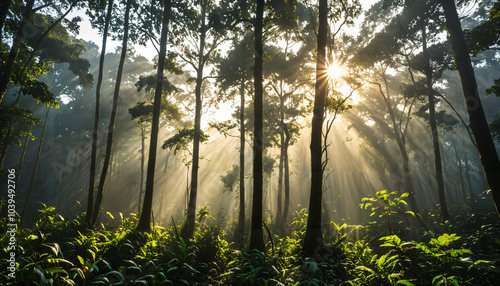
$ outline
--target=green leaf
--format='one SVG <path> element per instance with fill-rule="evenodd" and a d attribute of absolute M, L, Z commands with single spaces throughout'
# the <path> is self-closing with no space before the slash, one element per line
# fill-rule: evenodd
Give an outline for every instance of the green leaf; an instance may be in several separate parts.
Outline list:
<path fill-rule="evenodd" d="M 59 267 L 50 267 L 52 268 L 47 268 L 45 269 L 45 273 L 49 274 L 60 273 L 66 273 L 67 275 L 67 272 L 63 269 Z"/>
<path fill-rule="evenodd" d="M 375 273 L 375 271 L 365 266 L 358 266 L 354 269 L 358 270 L 371 273 Z"/>
<path fill-rule="evenodd" d="M 440 275 L 438 275 L 434 277 L 432 281 L 432 285 L 435 285 L 435 283 L 438 279 L 439 280 L 437 285 L 441 284 L 441 282 L 444 277 L 444 275 L 442 274 Z"/>
<path fill-rule="evenodd" d="M 36 275 L 37 274 L 39 276 L 40 280 L 40 285 L 45 285 L 46 283 L 45 277 L 42 270 L 43 270 L 39 265 L 37 266 L 33 269 Z"/>
<path fill-rule="evenodd" d="M 406 280 L 400 280 L 395 284 L 402 284 L 408 286 L 414 286 L 416 285 Z"/>
<path fill-rule="evenodd" d="M 61 263 L 59 262 L 70 264 L 68 265 L 74 266 L 73 263 L 67 260 L 60 258 L 49 258 L 48 257 L 47 262 L 52 263 Z"/>

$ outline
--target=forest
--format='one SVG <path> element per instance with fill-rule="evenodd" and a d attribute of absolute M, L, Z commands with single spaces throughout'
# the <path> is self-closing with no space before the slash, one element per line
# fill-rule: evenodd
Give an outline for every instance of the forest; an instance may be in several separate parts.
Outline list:
<path fill-rule="evenodd" d="M 2 0 L 0 7 L 0 212 L 0 285 L 353 285 L 497 285 L 500 269 L 500 2 L 491 0 L 186 0 Z"/>

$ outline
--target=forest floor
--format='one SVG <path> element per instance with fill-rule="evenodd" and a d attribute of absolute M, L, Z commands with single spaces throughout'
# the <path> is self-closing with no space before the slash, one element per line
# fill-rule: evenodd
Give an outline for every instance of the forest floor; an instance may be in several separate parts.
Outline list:
<path fill-rule="evenodd" d="M 184 239 L 178 235 L 181 228 L 154 226 L 150 234 L 135 231 L 136 217 L 124 217 L 120 214 L 121 224 L 117 226 L 101 225 L 91 230 L 82 225 L 83 214 L 68 220 L 59 215 L 54 208 L 43 205 L 37 212 L 30 228 L 17 228 L 14 232 L 4 219 L 0 225 L 3 235 L 1 239 L 0 285 L 489 285 L 496 285 L 500 276 L 500 221 L 493 209 L 486 213 L 477 201 L 474 210 L 464 206 L 452 208 L 453 222 L 440 223 L 438 211 L 427 212 L 423 219 L 425 226 L 420 229 L 405 227 L 404 219 L 396 215 L 392 217 L 391 236 L 383 217 L 372 216 L 373 220 L 357 226 L 341 225 L 331 222 L 325 222 L 324 227 L 330 235 L 325 235 L 325 247 L 319 250 L 316 258 L 304 258 L 301 251 L 305 231 L 307 214 L 306 209 L 296 212 L 287 227 L 288 235 L 280 236 L 271 233 L 272 239 L 266 235 L 266 251 L 248 250 L 248 245 L 232 241 L 232 220 L 228 220 L 227 226 L 216 225 L 216 220 L 206 212 L 198 217 L 198 225 L 192 238 Z M 364 239 L 353 239 L 360 236 Z"/>

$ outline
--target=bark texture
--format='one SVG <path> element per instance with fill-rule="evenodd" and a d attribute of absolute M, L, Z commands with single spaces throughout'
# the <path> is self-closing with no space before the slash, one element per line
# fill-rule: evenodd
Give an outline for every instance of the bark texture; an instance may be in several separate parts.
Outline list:
<path fill-rule="evenodd" d="M 469 52 L 461 26 L 455 4 L 454 0 L 441 0 L 446 20 L 446 24 L 452 48 L 456 66 L 459 72 L 462 86 L 470 119 L 470 124 L 480 155 L 481 161 L 498 215 L 500 216 L 500 163 L 489 128 L 480 99 L 473 68 L 471 62 Z"/>

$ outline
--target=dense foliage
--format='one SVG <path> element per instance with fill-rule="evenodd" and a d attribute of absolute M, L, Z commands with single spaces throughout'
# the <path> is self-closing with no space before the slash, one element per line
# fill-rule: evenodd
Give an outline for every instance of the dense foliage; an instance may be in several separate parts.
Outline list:
<path fill-rule="evenodd" d="M 500 139 L 500 39 L 500 5 L 498 1 L 402 0 L 226 0 L 2 0 L 0 8 L 0 285 L 442 285 L 493 285 L 500 276 L 500 160 L 498 154 Z M 97 38 L 89 39 L 91 26 Z"/>
<path fill-rule="evenodd" d="M 106 214 L 108 223 L 100 226 L 93 230 L 86 229 L 82 222 L 82 217 L 64 218 L 56 212 L 55 208 L 42 205 L 35 215 L 32 228 L 19 228 L 16 234 L 16 279 L 9 279 L 9 263 L 5 257 L 1 259 L 0 278 L 4 285 L 494 285 L 500 272 L 498 257 L 500 253 L 499 242 L 500 226 L 493 213 L 473 213 L 463 208 L 456 210 L 455 224 L 436 224 L 417 241 L 410 239 L 412 232 L 400 227 L 395 227 L 395 235 L 384 236 L 385 225 L 377 223 L 377 218 L 364 226 L 340 225 L 330 222 L 326 228 L 334 234 L 324 240 L 327 244 L 320 255 L 320 259 L 303 258 L 301 251 L 307 213 L 305 209 L 295 213 L 290 225 L 290 235 L 279 236 L 269 231 L 265 251 L 240 251 L 230 238 L 232 234 L 219 226 L 218 222 L 228 218 L 213 218 L 206 207 L 201 208 L 197 215 L 197 227 L 192 239 L 183 239 L 179 234 L 181 228 L 174 223 L 167 227 L 155 225 L 150 234 L 134 230 L 138 220 L 134 215 L 125 218 L 121 213 L 116 218 L 110 213 Z M 7 245 L 10 237 L 8 232 L 1 239 L 2 245 Z M 1 226 L 2 230 L 9 230 L 4 219 Z M 7 247 L 2 248 L 2 258 L 7 256 Z M 363 239 L 354 239 L 354 233 L 362 234 Z"/>

